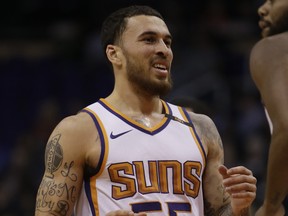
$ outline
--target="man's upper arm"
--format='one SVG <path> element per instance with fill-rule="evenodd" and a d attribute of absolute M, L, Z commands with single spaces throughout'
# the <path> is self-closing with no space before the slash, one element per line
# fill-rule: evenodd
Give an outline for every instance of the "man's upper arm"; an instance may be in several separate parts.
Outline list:
<path fill-rule="evenodd" d="M 36 215 L 66 215 L 71 215 L 75 204 L 82 187 L 83 176 L 83 172 L 85 164 L 85 151 L 88 140 L 83 138 L 83 137 L 87 136 L 79 123 L 76 117 L 68 117 L 61 122 L 55 129 L 51 135 L 47 143 L 45 153 L 45 172 L 41 183 L 39 187 L 36 202 Z"/>

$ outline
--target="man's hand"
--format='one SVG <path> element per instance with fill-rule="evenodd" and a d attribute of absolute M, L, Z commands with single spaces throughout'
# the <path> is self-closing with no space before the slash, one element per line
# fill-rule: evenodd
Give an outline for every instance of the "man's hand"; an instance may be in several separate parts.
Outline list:
<path fill-rule="evenodd" d="M 239 214 L 240 212 L 240 214 L 244 211 L 248 211 L 249 208 L 256 197 L 256 183 L 257 181 L 250 170 L 245 167 L 241 166 L 233 167 L 229 169 L 228 169 L 223 165 L 219 167 L 219 171 L 223 178 L 223 184 L 225 188 L 226 191 L 230 194 L 231 198 L 231 205 L 234 213 Z"/>

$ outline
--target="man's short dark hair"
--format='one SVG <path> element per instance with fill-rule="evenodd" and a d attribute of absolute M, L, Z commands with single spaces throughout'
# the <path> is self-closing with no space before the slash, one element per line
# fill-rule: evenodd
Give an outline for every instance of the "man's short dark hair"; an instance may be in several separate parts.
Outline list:
<path fill-rule="evenodd" d="M 149 6 L 143 5 L 132 5 L 118 10 L 109 15 L 104 21 L 102 25 L 101 34 L 101 42 L 104 53 L 105 55 L 107 45 L 112 44 L 116 44 L 121 38 L 122 33 L 125 31 L 127 22 L 127 18 L 140 15 L 154 16 L 158 17 L 163 20 L 164 20 L 162 16 L 158 11 L 154 9 Z"/>

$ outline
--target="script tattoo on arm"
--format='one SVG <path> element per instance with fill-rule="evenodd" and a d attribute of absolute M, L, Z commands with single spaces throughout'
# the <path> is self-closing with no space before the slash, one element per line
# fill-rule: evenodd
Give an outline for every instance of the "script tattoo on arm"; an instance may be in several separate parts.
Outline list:
<path fill-rule="evenodd" d="M 68 162 L 63 163 L 63 151 L 59 141 L 61 137 L 61 134 L 57 134 L 57 135 L 51 138 L 47 145 L 45 155 L 45 159 L 46 171 L 38 190 L 36 204 L 36 210 L 40 212 L 49 213 L 53 215 L 60 216 L 66 216 L 72 207 L 71 205 L 75 203 L 77 199 L 77 190 L 76 183 L 78 179 L 77 174 L 73 172 L 74 161 Z M 60 177 L 61 181 L 57 181 Z M 62 166 L 60 165 L 65 164 Z"/>
<path fill-rule="evenodd" d="M 76 188 L 75 186 L 71 186 L 69 187 L 67 183 L 60 183 L 58 184 L 54 181 L 43 179 L 39 188 L 37 196 L 36 207 L 38 211 L 45 212 L 58 213 L 55 215 L 66 215 L 69 210 L 70 206 L 68 200 L 75 204 L 76 198 Z M 57 199 L 53 198 L 57 197 Z"/>
<path fill-rule="evenodd" d="M 63 177 L 67 177 L 72 181 L 74 182 L 77 181 L 77 175 L 72 173 L 70 173 L 70 171 L 74 164 L 74 161 L 70 162 L 70 164 L 66 163 L 65 162 L 64 167 L 62 171 L 61 172 L 61 173 Z"/>

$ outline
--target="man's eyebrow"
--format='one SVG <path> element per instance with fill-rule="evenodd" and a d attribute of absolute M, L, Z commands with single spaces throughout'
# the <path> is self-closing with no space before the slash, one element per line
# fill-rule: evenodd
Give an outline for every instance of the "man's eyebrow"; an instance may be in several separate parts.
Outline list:
<path fill-rule="evenodd" d="M 151 35 L 149 36 L 153 35 L 155 36 L 158 34 L 154 31 L 146 31 L 142 33 L 138 36 L 141 37 Z M 172 40 L 172 35 L 168 34 L 167 35 L 166 33 L 165 38 L 168 39 Z"/>

